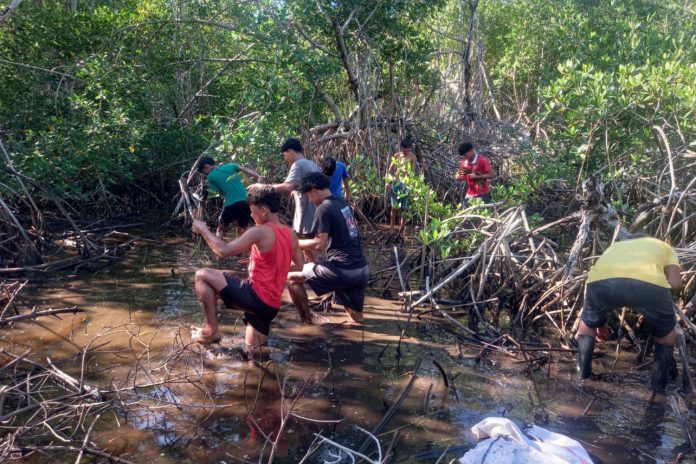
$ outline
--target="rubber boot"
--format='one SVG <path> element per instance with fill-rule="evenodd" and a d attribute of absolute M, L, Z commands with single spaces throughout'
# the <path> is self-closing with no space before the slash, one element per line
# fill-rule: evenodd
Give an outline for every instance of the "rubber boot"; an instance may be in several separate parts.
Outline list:
<path fill-rule="evenodd" d="M 672 345 L 657 344 L 656 342 L 654 352 L 654 358 L 650 382 L 650 386 L 656 393 L 665 393 L 669 372 L 673 360 L 672 355 L 674 348 Z"/>
<path fill-rule="evenodd" d="M 595 337 L 586 335 L 577 336 L 578 351 L 576 359 L 576 366 L 579 378 L 582 379 L 586 379 L 590 377 L 591 373 L 593 349 L 594 349 Z"/>

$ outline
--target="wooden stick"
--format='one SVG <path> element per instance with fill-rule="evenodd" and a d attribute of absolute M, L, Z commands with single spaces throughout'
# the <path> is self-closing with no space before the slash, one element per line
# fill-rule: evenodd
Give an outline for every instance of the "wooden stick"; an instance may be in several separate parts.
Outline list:
<path fill-rule="evenodd" d="M 373 436 L 380 433 L 388 423 L 397 411 L 403 401 L 407 396 L 413 386 L 414 383 L 417 378 L 417 372 L 421 363 L 421 359 L 417 359 L 413 369 L 408 383 L 397 400 L 384 415 L 371 432 Z M 367 448 L 372 442 L 371 438 L 366 439 L 358 450 L 359 453 L 364 453 Z"/>
<path fill-rule="evenodd" d="M 77 308 L 77 305 L 72 307 L 51 309 L 40 311 L 33 311 L 28 314 L 22 314 L 1 319 L 0 320 L 0 326 L 4 326 L 14 322 L 31 319 L 35 319 L 39 317 L 54 315 L 62 313 L 67 313 L 69 312 L 75 314 L 79 312 L 84 312 L 84 310 Z"/>
<path fill-rule="evenodd" d="M 689 414 L 683 399 L 678 395 L 671 394 L 669 399 L 669 403 L 676 415 L 684 431 L 687 444 L 693 451 L 694 448 L 694 438 L 688 418 Z"/>

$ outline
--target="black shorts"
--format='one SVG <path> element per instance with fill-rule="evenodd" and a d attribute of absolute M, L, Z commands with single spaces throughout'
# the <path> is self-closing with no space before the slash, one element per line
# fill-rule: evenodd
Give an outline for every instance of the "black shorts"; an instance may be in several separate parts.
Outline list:
<path fill-rule="evenodd" d="M 490 192 L 485 194 L 473 197 L 468 197 L 467 196 L 466 201 L 468 205 L 468 202 L 474 199 L 478 199 L 482 201 L 484 205 L 485 204 L 489 204 L 493 203 L 492 197 L 490 193 Z"/>
<path fill-rule="evenodd" d="M 248 226 L 251 219 L 251 212 L 247 201 L 243 200 L 224 207 L 219 218 L 219 223 L 225 226 L 229 226 L 234 220 L 240 228 L 245 228 Z"/>
<path fill-rule="evenodd" d="M 278 315 L 278 308 L 274 308 L 268 305 L 259 298 L 253 290 L 249 281 L 245 279 L 241 279 L 228 273 L 223 273 L 227 283 L 227 286 L 221 290 L 219 294 L 224 303 L 227 308 L 233 308 L 243 310 L 245 313 L 243 320 L 245 324 L 249 324 L 259 332 L 266 336 L 269 334 L 271 321 Z"/>
<path fill-rule="evenodd" d="M 644 315 L 650 333 L 655 337 L 663 337 L 675 328 L 676 320 L 674 305 L 670 289 L 635 279 L 625 278 L 613 278 L 587 283 L 582 320 L 589 328 L 598 328 L 605 325 L 610 312 L 621 307 L 628 307 L 637 311 Z"/>
<path fill-rule="evenodd" d="M 339 268 L 327 262 L 322 262 L 318 263 L 308 263 L 303 266 L 303 274 L 305 281 L 317 295 L 321 295 L 332 292 L 336 292 L 336 298 L 338 303 L 348 307 L 353 310 L 359 312 L 363 312 L 365 293 L 369 278 L 369 269 L 367 265 L 360 268 L 347 270 Z"/>

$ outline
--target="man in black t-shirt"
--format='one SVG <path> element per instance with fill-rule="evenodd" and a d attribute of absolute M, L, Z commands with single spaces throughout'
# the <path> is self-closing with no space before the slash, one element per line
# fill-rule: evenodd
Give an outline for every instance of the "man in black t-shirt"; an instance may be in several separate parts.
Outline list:
<path fill-rule="evenodd" d="M 362 322 L 365 292 L 369 276 L 369 269 L 363 253 L 357 225 L 350 208 L 344 201 L 333 196 L 329 188 L 329 179 L 321 173 L 310 173 L 303 178 L 300 191 L 313 203 L 318 207 L 315 213 L 312 229 L 315 238 L 298 240 L 300 248 L 319 252 L 326 251 L 326 257 L 316 263 L 307 263 L 301 272 L 292 272 L 288 273 L 290 294 L 300 314 L 309 314 L 308 298 L 302 283 L 307 283 L 318 296 L 335 291 L 338 303 L 343 305 L 350 318 L 355 322 Z"/>

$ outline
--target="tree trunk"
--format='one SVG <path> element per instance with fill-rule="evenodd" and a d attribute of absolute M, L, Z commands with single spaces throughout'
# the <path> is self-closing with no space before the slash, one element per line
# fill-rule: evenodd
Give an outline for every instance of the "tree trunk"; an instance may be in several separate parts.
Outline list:
<path fill-rule="evenodd" d="M 472 41 L 473 41 L 475 20 L 475 15 L 478 4 L 478 0 L 466 0 L 469 7 L 469 26 L 467 34 L 465 47 L 462 56 L 464 63 L 464 102 L 467 115 L 471 117 L 474 115 L 471 98 L 471 88 L 473 72 L 470 60 Z"/>

